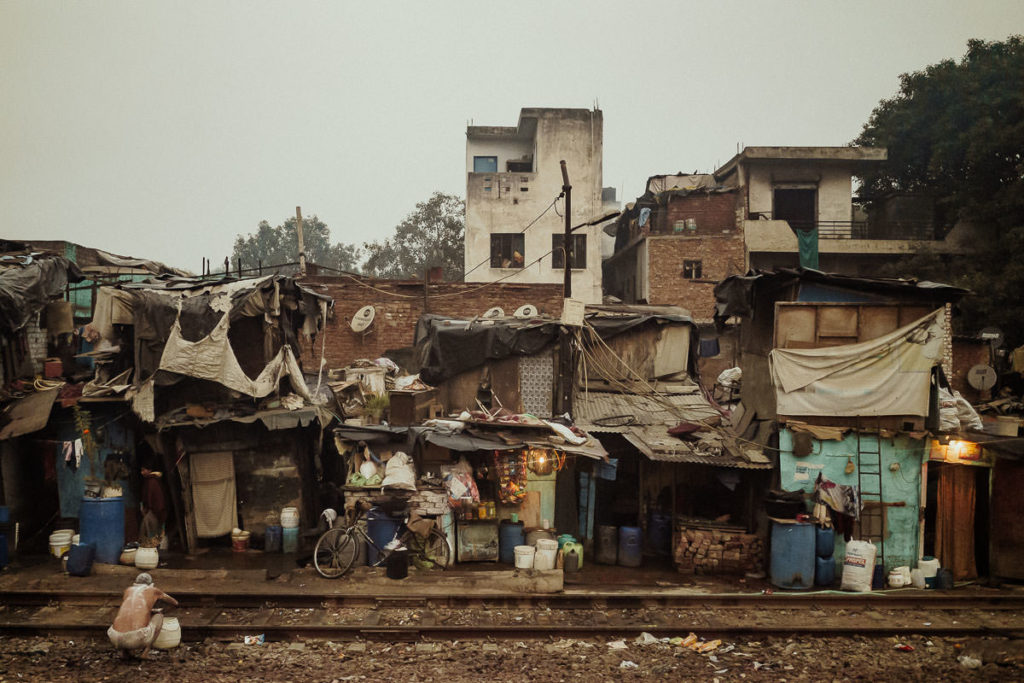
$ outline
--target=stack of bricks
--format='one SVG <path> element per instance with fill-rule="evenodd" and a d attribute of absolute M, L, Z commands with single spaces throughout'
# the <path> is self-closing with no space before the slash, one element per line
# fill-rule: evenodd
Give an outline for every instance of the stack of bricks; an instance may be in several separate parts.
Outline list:
<path fill-rule="evenodd" d="M 449 499 L 447 490 L 443 488 L 422 488 L 411 494 L 408 500 L 410 512 L 414 512 L 422 516 L 440 516 L 450 511 Z M 347 506 L 358 500 L 375 498 L 381 495 L 379 488 L 354 489 L 346 487 L 345 494 Z"/>
<path fill-rule="evenodd" d="M 676 530 L 673 555 L 676 566 L 680 573 L 709 575 L 714 574 L 734 574 L 760 570 L 763 564 L 763 543 L 758 536 L 741 532 L 706 528 L 691 527 L 681 527 Z"/>

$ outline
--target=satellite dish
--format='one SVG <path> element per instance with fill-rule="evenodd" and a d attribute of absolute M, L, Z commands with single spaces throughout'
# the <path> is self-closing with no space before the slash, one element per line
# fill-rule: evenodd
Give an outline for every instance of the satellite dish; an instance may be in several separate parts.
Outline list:
<path fill-rule="evenodd" d="M 981 391 L 988 391 L 995 385 L 997 378 L 997 374 L 991 366 L 984 364 L 977 364 L 970 368 L 967 374 L 968 383 L 975 389 Z"/>
<path fill-rule="evenodd" d="M 492 319 L 505 317 L 505 311 L 500 307 L 493 307 L 484 312 L 481 317 L 487 319 Z"/>
<path fill-rule="evenodd" d="M 352 330 L 357 333 L 365 332 L 373 323 L 375 316 L 375 308 L 370 304 L 359 309 L 354 315 L 350 324 Z"/>
<path fill-rule="evenodd" d="M 524 304 L 515 310 L 513 314 L 515 318 L 523 319 L 536 317 L 538 314 L 537 308 L 531 304 Z"/>
<path fill-rule="evenodd" d="M 999 348 L 1003 346 L 1004 336 L 1003 331 L 996 327 L 985 327 L 980 331 L 979 335 L 982 340 L 987 341 L 995 348 Z"/>

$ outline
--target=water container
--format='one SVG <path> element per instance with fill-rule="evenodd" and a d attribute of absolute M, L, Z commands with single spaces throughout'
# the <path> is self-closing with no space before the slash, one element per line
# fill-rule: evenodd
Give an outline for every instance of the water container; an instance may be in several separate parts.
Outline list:
<path fill-rule="evenodd" d="M 525 545 L 537 546 L 539 540 L 552 540 L 555 544 L 555 549 L 557 552 L 557 542 L 553 540 L 555 539 L 554 533 L 546 529 L 532 529 L 525 534 Z"/>
<path fill-rule="evenodd" d="M 514 559 L 516 569 L 530 569 L 534 568 L 535 550 L 533 546 L 524 545 L 514 546 Z"/>
<path fill-rule="evenodd" d="M 835 561 L 833 557 L 815 557 L 815 585 L 826 587 L 832 585 L 835 580 Z"/>
<path fill-rule="evenodd" d="M 534 568 L 538 570 L 550 570 L 555 568 L 558 549 L 556 540 L 552 539 L 538 539 L 535 546 L 536 550 L 534 561 Z"/>
<path fill-rule="evenodd" d="M 939 560 L 931 556 L 925 556 L 919 563 L 919 567 L 922 573 L 927 588 L 934 588 L 936 584 L 936 576 L 940 565 Z"/>
<path fill-rule="evenodd" d="M 372 507 L 367 514 L 367 530 L 369 537 L 382 549 L 395 538 L 400 526 L 400 520 L 393 519 L 382 507 Z M 371 545 L 368 549 L 368 562 L 371 566 L 377 564 L 379 557 L 379 551 Z"/>
<path fill-rule="evenodd" d="M 135 554 L 135 567 L 141 569 L 153 569 L 157 567 L 159 563 L 159 552 L 157 548 L 147 548 L 139 547 Z"/>
<path fill-rule="evenodd" d="M 671 548 L 672 520 L 671 515 L 655 511 L 651 511 L 648 515 L 647 539 L 652 550 L 657 554 L 662 555 L 670 554 Z"/>
<path fill-rule="evenodd" d="M 10 514 L 8 506 L 0 506 L 0 524 L 5 524 L 10 522 Z"/>
<path fill-rule="evenodd" d="M 525 545 L 525 539 L 523 525 L 521 522 L 502 521 L 499 528 L 499 559 L 502 563 L 509 564 L 513 564 L 515 560 L 514 550 L 516 546 Z"/>
<path fill-rule="evenodd" d="M 578 542 L 574 541 L 572 542 L 567 542 L 562 546 L 563 556 L 563 567 L 564 565 L 564 560 L 569 557 L 570 553 L 574 555 L 577 559 L 577 568 L 582 570 L 584 559 L 584 552 L 583 545 Z"/>
<path fill-rule="evenodd" d="M 835 533 L 833 528 L 816 528 L 816 553 L 819 558 L 831 558 L 834 553 L 834 545 Z"/>
<path fill-rule="evenodd" d="M 297 552 L 298 546 L 298 528 L 291 527 L 293 528 L 282 528 L 282 551 L 285 553 L 293 553 Z"/>
<path fill-rule="evenodd" d="M 268 553 L 274 553 L 281 552 L 282 548 L 282 527 L 278 525 L 268 525 L 265 530 L 264 551 Z"/>
<path fill-rule="evenodd" d="M 181 638 L 181 629 L 179 621 L 176 617 L 164 617 L 162 623 L 160 632 L 157 636 L 153 643 L 154 648 L 163 650 L 172 649 L 180 644 Z"/>
<path fill-rule="evenodd" d="M 885 570 L 883 564 L 876 564 L 873 569 L 871 584 L 871 590 L 881 590 L 885 588 Z"/>
<path fill-rule="evenodd" d="M 50 553 L 54 556 L 58 558 L 62 557 L 64 553 L 69 551 L 73 534 L 73 530 L 59 530 L 52 533 L 49 537 L 49 541 Z"/>
<path fill-rule="evenodd" d="M 570 534 L 560 534 L 557 538 L 559 549 L 563 549 L 565 542 L 575 542 L 576 538 Z"/>
<path fill-rule="evenodd" d="M 281 512 L 280 519 L 282 528 L 295 528 L 299 526 L 299 515 L 297 507 L 284 507 Z"/>
<path fill-rule="evenodd" d="M 83 577 L 91 574 L 93 564 L 95 557 L 96 549 L 94 545 L 90 543 L 82 544 L 72 545 L 69 551 L 67 570 L 70 575 Z"/>
<path fill-rule="evenodd" d="M 0 534 L 0 569 L 3 569 L 9 563 L 8 546 L 7 538 L 6 534 Z"/>
<path fill-rule="evenodd" d="M 565 573 L 574 573 L 580 570 L 581 559 L 575 547 L 570 547 L 567 552 L 565 552 L 563 560 L 563 566 Z"/>
<path fill-rule="evenodd" d="M 940 568 L 936 575 L 936 588 L 942 590 L 951 590 L 954 586 L 953 574 L 949 568 Z"/>
<path fill-rule="evenodd" d="M 408 576 L 409 552 L 407 548 L 402 548 L 392 551 L 388 556 L 386 562 L 386 577 L 393 579 L 403 579 Z"/>
<path fill-rule="evenodd" d="M 770 576 L 772 585 L 786 589 L 802 589 L 809 588 L 813 585 L 815 573 L 815 528 L 812 524 L 802 523 L 785 524 L 773 522 L 771 541 Z"/>
<path fill-rule="evenodd" d="M 595 560 L 597 563 L 613 565 L 616 564 L 618 556 L 618 527 L 614 526 L 599 525 L 597 528 L 597 549 Z"/>
<path fill-rule="evenodd" d="M 117 564 L 124 544 L 125 511 L 123 498 L 93 498 L 83 497 L 79 513 L 81 542 L 94 544 L 96 548 L 96 563 Z"/>
<path fill-rule="evenodd" d="M 642 554 L 641 529 L 637 527 L 624 526 L 619 528 L 618 564 L 622 566 L 633 567 L 637 567 L 641 565 L 642 561 Z"/>

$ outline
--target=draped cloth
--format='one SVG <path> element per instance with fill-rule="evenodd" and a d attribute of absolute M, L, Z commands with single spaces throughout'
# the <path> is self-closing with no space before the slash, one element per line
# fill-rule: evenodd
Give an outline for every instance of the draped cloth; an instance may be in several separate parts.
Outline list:
<path fill-rule="evenodd" d="M 190 455 L 190 472 L 194 514 L 197 536 L 201 538 L 209 538 L 221 536 L 231 532 L 236 525 L 236 495 L 235 476 L 232 451 L 199 453 Z"/>
<path fill-rule="evenodd" d="M 936 537 L 935 542 L 937 557 L 943 567 L 950 568 L 956 581 L 975 579 L 978 575 L 975 560 L 975 541 L 976 473 L 974 467 L 963 465 L 945 465 L 940 468 L 937 491 Z"/>

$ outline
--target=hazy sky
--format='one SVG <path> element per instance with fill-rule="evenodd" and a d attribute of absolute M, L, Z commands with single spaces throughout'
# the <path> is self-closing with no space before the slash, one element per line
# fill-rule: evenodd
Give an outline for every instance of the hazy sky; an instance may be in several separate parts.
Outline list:
<path fill-rule="evenodd" d="M 1019 0 L 806 2 L 443 2 L 52 2 L 0 2 L 0 237 L 66 239 L 124 254 L 153 258 L 198 272 L 203 255 L 222 262 L 238 233 L 250 233 L 263 218 L 278 225 L 299 206 L 328 223 L 335 241 L 358 242 L 388 237 L 395 224 L 435 190 L 465 195 L 465 125 L 515 125 L 522 106 L 602 108 L 604 112 L 604 181 L 628 201 L 640 193 L 649 174 L 713 169 L 745 145 L 843 145 L 857 135 L 878 100 L 896 93 L 899 74 L 963 54 L 968 38 L 1001 39 L 1024 30 L 1024 3 Z"/>

